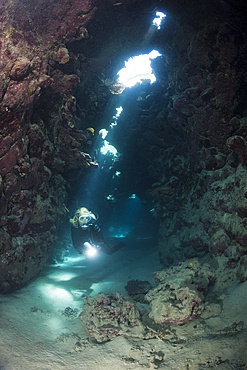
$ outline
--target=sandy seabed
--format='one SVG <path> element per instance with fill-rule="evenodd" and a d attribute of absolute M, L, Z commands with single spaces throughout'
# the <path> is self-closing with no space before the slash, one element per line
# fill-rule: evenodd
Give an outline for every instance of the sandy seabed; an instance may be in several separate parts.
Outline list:
<path fill-rule="evenodd" d="M 161 270 L 156 244 L 151 240 L 137 242 L 133 248 L 124 248 L 111 256 L 101 255 L 93 260 L 87 260 L 72 249 L 70 257 L 60 264 L 47 266 L 41 274 L 27 286 L 11 294 L 0 296 L 0 370 L 34 369 L 43 370 L 77 370 L 75 369 L 98 370 L 179 369 L 247 369 L 247 282 L 232 287 L 222 293 L 222 310 L 220 316 L 192 322 L 181 327 L 177 342 L 156 338 L 147 340 L 119 337 L 103 344 L 98 344 L 91 340 L 84 325 L 76 315 L 69 316 L 64 314 L 65 307 L 69 307 L 78 312 L 82 312 L 83 298 L 89 295 L 94 296 L 99 292 L 110 293 L 118 292 L 126 294 L 125 287 L 128 281 L 133 279 L 147 280 L 155 287 L 152 272 Z"/>

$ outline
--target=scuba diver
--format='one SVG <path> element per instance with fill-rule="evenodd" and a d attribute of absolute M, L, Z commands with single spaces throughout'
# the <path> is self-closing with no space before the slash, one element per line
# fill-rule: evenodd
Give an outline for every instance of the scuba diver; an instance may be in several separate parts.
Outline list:
<path fill-rule="evenodd" d="M 77 210 L 74 216 L 70 221 L 72 225 L 71 232 L 72 240 L 74 248 L 81 254 L 83 253 L 87 258 L 91 257 L 97 253 L 97 250 L 99 250 L 106 254 L 112 254 L 120 249 L 125 246 L 125 243 L 121 242 L 113 247 L 111 247 L 105 242 L 103 234 L 101 230 L 100 224 L 96 222 L 99 217 L 95 215 L 85 207 L 82 207 Z"/>

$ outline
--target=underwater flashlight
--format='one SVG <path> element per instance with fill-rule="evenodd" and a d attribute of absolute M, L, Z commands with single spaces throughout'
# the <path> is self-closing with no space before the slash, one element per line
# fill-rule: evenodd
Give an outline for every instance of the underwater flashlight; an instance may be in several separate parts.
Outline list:
<path fill-rule="evenodd" d="M 96 255 L 97 253 L 97 248 L 93 246 L 88 242 L 86 242 L 82 245 L 84 246 L 83 253 L 84 254 L 86 258 L 90 258 Z"/>

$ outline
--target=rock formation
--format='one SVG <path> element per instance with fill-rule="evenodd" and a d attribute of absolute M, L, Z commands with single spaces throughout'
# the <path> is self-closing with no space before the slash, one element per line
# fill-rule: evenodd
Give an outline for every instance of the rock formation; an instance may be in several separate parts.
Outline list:
<path fill-rule="evenodd" d="M 97 342 L 102 343 L 111 340 L 116 337 L 122 335 L 143 338 L 145 337 L 145 328 L 141 322 L 139 312 L 135 305 L 124 296 L 117 292 L 116 294 L 105 295 L 104 293 L 98 293 L 95 298 L 88 297 L 84 300 L 83 309 L 79 317 L 86 326 L 88 332 Z"/>

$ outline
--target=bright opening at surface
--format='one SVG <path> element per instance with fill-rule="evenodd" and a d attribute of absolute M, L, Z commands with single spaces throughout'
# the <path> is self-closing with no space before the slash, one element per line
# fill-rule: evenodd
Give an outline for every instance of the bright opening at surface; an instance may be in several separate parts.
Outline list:
<path fill-rule="evenodd" d="M 156 16 L 153 20 L 153 25 L 154 25 L 158 28 L 156 29 L 160 29 L 161 27 L 162 22 L 165 18 L 166 16 L 167 15 L 162 12 L 158 11 L 156 12 Z"/>
<path fill-rule="evenodd" d="M 151 84 L 157 80 L 153 72 L 151 65 L 151 60 L 156 58 L 161 55 L 157 50 L 153 50 L 148 54 L 142 54 L 128 59 L 125 63 L 125 67 L 121 69 L 118 73 L 118 82 L 126 87 L 134 87 L 137 83 L 141 83 L 147 79 Z"/>
<path fill-rule="evenodd" d="M 101 135 L 102 139 L 105 139 L 106 135 L 107 137 L 108 131 L 106 129 L 102 129 L 99 131 L 99 135 Z"/>
<path fill-rule="evenodd" d="M 109 144 L 110 143 L 105 140 L 104 139 L 104 143 L 100 150 L 101 154 L 105 155 L 109 154 L 110 155 L 114 155 L 112 156 L 117 157 L 118 153 L 116 148 L 114 146 Z"/>

